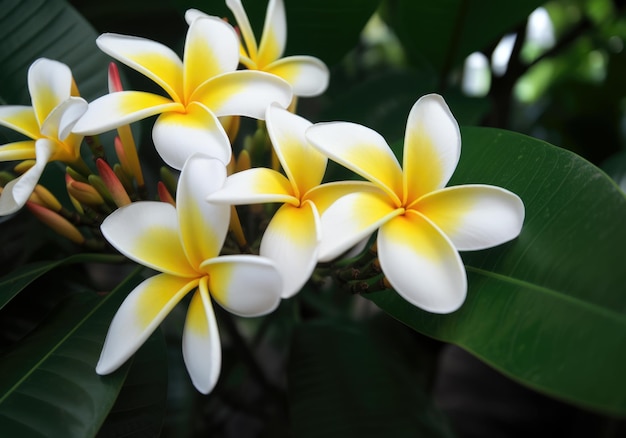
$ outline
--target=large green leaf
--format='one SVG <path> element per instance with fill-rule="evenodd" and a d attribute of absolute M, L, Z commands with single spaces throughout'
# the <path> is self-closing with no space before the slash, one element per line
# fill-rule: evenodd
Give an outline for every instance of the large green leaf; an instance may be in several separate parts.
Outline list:
<path fill-rule="evenodd" d="M 98 434 L 99 438 L 110 437 L 129 436 L 159 436 L 164 421 L 168 384 L 168 373 L 165 338 L 161 330 L 156 330 L 134 356 L 127 377 L 115 403 Z"/>
<path fill-rule="evenodd" d="M 516 133 L 485 128 L 467 128 L 462 131 L 463 137 L 462 157 L 451 184 L 484 183 L 505 187 L 520 195 L 526 206 L 526 219 L 521 235 L 513 242 L 488 250 L 463 254 L 469 278 L 468 299 L 459 311 L 448 315 L 434 315 L 411 306 L 393 292 L 386 291 L 367 295 L 388 313 L 424 334 L 459 345 L 505 374 L 535 389 L 576 404 L 614 415 L 626 415 L 626 272 L 622 259 L 626 240 L 626 199 L 622 191 L 601 171 L 573 153 Z"/>
<path fill-rule="evenodd" d="M 66 64 L 71 68 L 82 96 L 89 100 L 107 92 L 107 67 L 109 58 L 96 47 L 95 40 L 98 34 L 76 11 L 63 0 L 0 0 L 0 65 L 0 103 L 13 104 L 31 104 L 27 86 L 27 71 L 31 63 L 39 57 L 45 57 L 58 60 Z"/>
<path fill-rule="evenodd" d="M 93 262 L 119 261 L 123 259 L 119 256 L 114 255 L 90 254 L 77 254 L 61 260 L 53 261 L 41 261 L 22 266 L 0 279 L 0 310 L 13 298 L 35 280 L 58 266 L 78 263 Z"/>
<path fill-rule="evenodd" d="M 114 403 L 128 371 L 128 364 L 109 376 L 100 376 L 95 373 L 95 368 L 109 324 L 119 305 L 138 280 L 137 270 L 105 297 L 99 297 L 94 293 L 79 293 L 61 304 L 58 311 L 0 359 L 0 395 L 0 429 L 6 436 L 35 437 L 49 436 L 82 437 L 94 436 Z"/>
<path fill-rule="evenodd" d="M 409 0 L 386 0 L 385 5 L 385 16 L 396 32 L 411 59 L 418 64 L 427 63 L 431 65 L 438 71 L 446 71 L 463 61 L 466 56 L 475 51 L 483 50 L 489 46 L 493 47 L 504 34 L 513 30 L 515 26 L 523 22 L 534 9 L 544 3 L 544 0 L 530 0 L 514 2 L 504 2 L 496 0 L 442 0 L 434 2 Z"/>
<path fill-rule="evenodd" d="M 431 406 L 426 392 L 420 387 L 419 370 L 427 361 L 415 354 L 417 347 L 414 339 L 407 338 L 405 333 L 396 330 L 393 338 L 379 339 L 362 323 L 321 321 L 301 324 L 296 329 L 291 347 L 288 373 L 290 412 L 293 436 L 300 438 L 315 437 L 344 437 L 377 438 L 383 436 L 398 437 L 446 437 L 451 435 L 442 415 Z"/>

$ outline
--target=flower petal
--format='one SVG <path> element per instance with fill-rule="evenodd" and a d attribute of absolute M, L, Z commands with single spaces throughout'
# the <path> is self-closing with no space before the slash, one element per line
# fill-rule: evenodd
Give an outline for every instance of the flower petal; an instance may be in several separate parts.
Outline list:
<path fill-rule="evenodd" d="M 233 14 L 246 47 L 246 49 L 250 59 L 256 60 L 257 56 L 257 48 L 256 39 L 244 8 L 240 0 L 226 0 L 226 4 Z"/>
<path fill-rule="evenodd" d="M 290 104 L 292 97 L 292 90 L 288 83 L 274 75 L 258 71 L 245 70 L 223 74 L 207 81 L 195 91 L 191 99 L 202 102 L 218 116 L 238 115 L 250 117 L 257 119 L 264 119 L 267 106 L 273 102 L 277 102 L 281 106 L 286 107 Z"/>
<path fill-rule="evenodd" d="M 225 164 L 229 162 L 232 152 L 229 139 L 222 125 L 214 114 L 202 104 L 194 102 L 187 107 L 186 113 L 174 112 L 168 112 L 160 115 L 154 125 L 152 135 L 155 148 L 163 160 L 169 165 L 176 169 L 181 169 L 188 158 L 197 153 L 203 154 L 217 159 Z"/>
<path fill-rule="evenodd" d="M 237 35 L 231 25 L 216 17 L 206 16 L 194 19 L 189 27 L 185 43 L 184 64 L 184 102 L 189 102 L 189 98 L 197 87 L 208 79 L 223 73 L 236 71 L 239 60 L 239 41 Z"/>
<path fill-rule="evenodd" d="M 423 214 L 448 236 L 458 250 L 478 250 L 495 246 L 515 238 L 519 235 L 522 227 L 525 213 L 523 203 L 519 197 L 511 192 L 496 186 L 480 185 L 466 185 L 449 187 L 430 193 L 419 200 L 413 208 Z"/>
<path fill-rule="evenodd" d="M 230 206 L 222 204 L 212 204 L 205 201 L 206 196 L 220 188 L 226 178 L 226 170 L 224 164 L 217 160 L 201 155 L 194 155 L 188 159 L 183 168 L 179 179 L 177 193 L 177 209 L 180 229 L 184 250 L 191 265 L 198 268 L 204 260 L 217 256 L 221 250 L 229 226 L 230 214 Z"/>
<path fill-rule="evenodd" d="M 0 146 L 0 161 L 4 161 L 23 160 L 32 159 L 36 158 L 36 151 L 35 146 L 36 142 L 31 140 L 15 142 Z"/>
<path fill-rule="evenodd" d="M 317 255 L 320 238 L 320 223 L 319 216 L 312 202 L 306 201 L 299 208 L 286 204 L 280 207 L 271 220 L 262 237 L 259 254 L 274 261 L 275 265 L 280 272 L 283 280 L 282 298 L 288 298 L 296 294 L 308 280 L 317 264 Z"/>
<path fill-rule="evenodd" d="M 130 204 L 116 210 L 104 220 L 101 226 L 101 231 L 109 243 L 125 256 L 143 265 L 159 271 L 182 277 L 197 277 L 198 273 L 190 266 L 183 249 L 179 232 L 179 227 L 176 210 L 171 204 L 160 202 L 144 201 Z"/>
<path fill-rule="evenodd" d="M 102 96 L 90 103 L 87 111 L 74 126 L 73 132 L 82 135 L 92 135 L 102 133 L 154 115 L 169 111 L 184 111 L 182 104 L 174 102 L 167 98 L 155 94 L 136 91 L 121 91 Z"/>
<path fill-rule="evenodd" d="M 319 261 L 326 262 L 337 257 L 377 230 L 381 225 L 403 212 L 403 209 L 396 208 L 389 201 L 388 197 L 380 193 L 372 192 L 355 192 L 342 197 L 330 206 L 321 216 L 321 233 L 322 237 L 319 250 Z"/>
<path fill-rule="evenodd" d="M 231 256 L 222 256 L 205 261 L 201 267 L 208 273 L 209 281 L 209 291 L 218 304 L 233 314 L 249 317 L 260 316 L 271 312 L 279 305 L 282 288 L 282 279 L 274 264 L 268 259 L 263 257 L 250 255 L 233 255 Z"/>
<path fill-rule="evenodd" d="M 175 52 L 163 44 L 144 38 L 110 33 L 106 33 L 99 36 L 96 40 L 97 45 L 102 51 L 133 69 L 148 77 L 164 89 L 174 101 L 180 102 L 183 97 L 183 63 Z"/>
<path fill-rule="evenodd" d="M 266 125 L 274 149 L 283 168 L 289 179 L 295 187 L 294 195 L 299 198 L 312 188 L 320 184 L 324 176 L 327 162 L 326 156 L 322 154 L 309 143 L 304 134 L 307 128 L 312 126 L 311 122 L 282 108 L 276 104 L 272 104 L 266 110 Z"/>
<path fill-rule="evenodd" d="M 125 299 L 116 313 L 110 325 L 96 369 L 97 373 L 103 375 L 113 372 L 132 356 L 154 331 L 179 301 L 190 291 L 197 286 L 198 280 L 178 277 L 166 274 L 159 274 L 145 280 L 136 287 Z"/>
<path fill-rule="evenodd" d="M 0 108 L 0 126 L 4 126 L 22 134 L 34 140 L 42 137 L 39 124 L 36 118 L 32 107 L 27 106 L 9 105 L 2 105 Z"/>
<path fill-rule="evenodd" d="M 32 63 L 28 72 L 28 85 L 34 112 L 40 126 L 56 106 L 70 97 L 72 82 L 72 73 L 68 66 L 60 62 L 44 58 L 41 58 Z"/>
<path fill-rule="evenodd" d="M 378 186 L 368 181 L 338 181 L 318 185 L 305 194 L 304 199 L 311 200 L 315 205 L 320 215 L 324 213 L 335 201 L 344 196 L 354 192 L 373 192 L 378 193 L 382 196 L 385 196 L 385 192 Z"/>
<path fill-rule="evenodd" d="M 62 141 L 67 138 L 75 124 L 88 109 L 88 104 L 84 99 L 77 97 L 71 97 L 62 102 L 50 112 L 48 116 L 41 125 L 41 133 L 46 136 L 58 139 Z"/>
<path fill-rule="evenodd" d="M 296 205 L 300 202 L 296 197 L 292 195 L 292 188 L 290 183 L 286 177 L 278 172 L 271 169 L 258 167 L 260 168 L 253 168 L 238 172 L 229 176 L 221 189 L 213 193 L 206 198 L 209 202 L 226 203 L 234 205 L 265 203 L 270 203 L 272 202 L 283 203 L 287 202 Z"/>
<path fill-rule="evenodd" d="M 36 162 L 29 170 L 19 177 L 7 183 L 4 187 L 0 196 L 0 216 L 11 214 L 21 209 L 29 198 L 38 182 L 47 164 L 54 153 L 56 146 L 54 142 L 48 139 L 39 139 L 34 145 L 36 156 Z"/>
<path fill-rule="evenodd" d="M 358 124 L 346 122 L 330 122 L 326 123 L 318 123 L 309 128 L 306 133 L 307 139 L 323 153 L 333 160 L 379 186 L 392 198 L 394 203 L 399 205 L 401 200 L 399 196 L 402 192 L 402 170 L 395 156 L 382 136 L 373 130 Z"/>
<path fill-rule="evenodd" d="M 204 394 L 208 394 L 214 387 L 218 380 L 221 367 L 221 349 L 220 338 L 211 300 L 207 288 L 207 277 L 203 277 L 200 281 L 198 290 L 193 296 L 188 309 L 183 334 L 183 340 L 182 347 L 185 364 L 192 381 L 197 390 Z"/>
<path fill-rule="evenodd" d="M 407 123 L 404 144 L 403 168 L 404 172 L 404 203 L 409 204 L 425 194 L 443 187 L 447 184 L 457 165 L 460 156 L 461 142 L 459 127 L 443 98 L 439 95 L 431 94 L 422 97 L 415 103 L 410 112 Z"/>
<path fill-rule="evenodd" d="M 257 64 L 260 69 L 264 70 L 265 66 L 278 59 L 282 56 L 286 44 L 287 36 L 287 25 L 284 5 L 283 0 L 270 0 L 268 4 L 264 25 L 257 58 Z"/>
<path fill-rule="evenodd" d="M 198 18 L 209 17 L 211 16 L 197 9 L 191 8 L 185 11 L 184 17 L 187 24 L 189 26 Z"/>
<path fill-rule="evenodd" d="M 302 97 L 312 97 L 322 94 L 328 87 L 330 73 L 327 66 L 320 59 L 310 56 L 290 56 L 278 60 L 267 66 L 264 70 L 268 73 L 275 74 L 288 82 L 292 87 L 294 95 Z"/>
<path fill-rule="evenodd" d="M 458 309 L 466 299 L 467 281 L 464 266 L 458 253 L 445 235 L 421 215 L 412 211 L 407 211 L 405 215 L 397 216 L 380 227 L 377 242 L 379 260 L 383 273 L 396 292 L 413 305 L 434 313 L 449 313 Z"/>

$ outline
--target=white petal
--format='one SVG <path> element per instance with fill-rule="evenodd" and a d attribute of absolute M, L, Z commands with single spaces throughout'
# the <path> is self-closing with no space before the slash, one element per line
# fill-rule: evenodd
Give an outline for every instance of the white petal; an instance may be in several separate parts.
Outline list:
<path fill-rule="evenodd" d="M 218 256 L 221 249 L 228 230 L 230 217 L 230 206 L 223 204 L 212 204 L 205 201 L 206 196 L 220 188 L 226 179 L 226 170 L 224 164 L 217 160 L 201 155 L 194 155 L 187 160 L 182 170 L 178 184 L 176 204 L 184 250 L 192 266 L 199 267 L 204 260 Z"/>
<path fill-rule="evenodd" d="M 396 292 L 413 305 L 434 313 L 449 313 L 458 309 L 464 302 L 467 290 L 467 281 L 464 266 L 458 253 L 451 242 L 434 226 L 419 214 L 409 211 L 404 215 L 396 217 L 380 227 L 377 243 L 380 264 L 384 274 Z"/>
<path fill-rule="evenodd" d="M 271 104 L 266 111 L 266 126 L 275 151 L 286 174 L 296 189 L 294 195 L 300 198 L 308 191 L 322 182 L 326 168 L 327 160 L 326 156 L 322 154 L 309 143 L 305 136 L 306 129 L 312 125 L 309 121 L 284 109 L 276 104 Z"/>
<path fill-rule="evenodd" d="M 29 198 L 38 182 L 50 158 L 54 154 L 55 143 L 47 139 L 40 139 L 35 143 L 36 157 L 36 164 L 19 177 L 7 183 L 4 187 L 0 196 L 0 216 L 11 214 L 21 209 Z"/>
<path fill-rule="evenodd" d="M 509 191 L 496 186 L 478 185 L 465 185 L 449 187 L 432 193 L 422 198 L 415 204 L 414 208 L 423 214 L 448 236 L 458 250 L 479 250 L 495 246 L 513 239 L 519 235 L 522 227 L 525 213 L 523 203 L 519 197 Z"/>
<path fill-rule="evenodd" d="M 68 99 L 71 93 L 72 75 L 68 66 L 60 62 L 44 58 L 40 58 L 31 65 L 28 72 L 28 82 L 29 90 L 34 111 L 40 126 L 56 106 Z"/>
<path fill-rule="evenodd" d="M 257 64 L 262 68 L 281 57 L 285 48 L 287 37 L 287 25 L 284 5 L 283 0 L 270 0 L 268 4 L 261 40 L 259 46 Z"/>
<path fill-rule="evenodd" d="M 226 6 L 230 9 L 234 16 L 240 31 L 248 53 L 251 59 L 256 59 L 257 55 L 257 48 L 256 39 L 244 8 L 240 0 L 226 0 Z"/>
<path fill-rule="evenodd" d="M 133 355 L 154 331 L 179 301 L 198 284 L 197 280 L 193 280 L 171 276 L 166 274 L 159 274 L 143 281 L 127 296 L 116 313 L 110 325 L 96 369 L 97 374 L 105 375 L 114 371 Z"/>
<path fill-rule="evenodd" d="M 402 170 L 392 151 L 382 136 L 373 130 L 358 124 L 346 122 L 330 122 L 328 123 L 318 123 L 309 128 L 306 132 L 307 139 L 323 153 L 335 161 L 366 179 L 378 185 L 399 205 L 402 191 Z"/>
<path fill-rule="evenodd" d="M 184 327 L 182 348 L 185 364 L 192 381 L 197 390 L 204 394 L 208 394 L 214 387 L 218 380 L 221 367 L 221 351 L 220 338 L 210 297 L 207 290 L 206 276 L 200 282 L 198 290 L 193 296 L 189 306 Z"/>
<path fill-rule="evenodd" d="M 36 118 L 32 107 L 19 105 L 0 105 L 0 126 L 4 126 L 8 128 L 23 134 L 31 139 L 35 140 L 41 137 L 40 126 Z"/>
<path fill-rule="evenodd" d="M 163 202 L 142 201 L 133 203 L 120 208 L 105 218 L 101 226 L 101 231 L 109 243 L 125 256 L 143 265 L 159 271 L 182 277 L 197 277 L 198 273 L 190 265 L 185 255 L 181 240 L 176 210 L 171 204 Z"/>
<path fill-rule="evenodd" d="M 219 304 L 231 313 L 241 316 L 249 317 L 260 316 L 271 312 L 279 305 L 282 288 L 282 280 L 278 271 L 270 260 L 264 257 L 249 255 L 234 255 L 230 256 L 222 256 L 208 260 L 201 267 L 208 273 L 210 293 Z"/>
<path fill-rule="evenodd" d="M 190 102 L 189 98 L 197 87 L 207 80 L 223 73 L 236 71 L 239 60 L 239 41 L 236 33 L 230 25 L 216 17 L 206 16 L 195 19 L 189 27 L 185 43 L 184 64 L 184 102 Z"/>
<path fill-rule="evenodd" d="M 191 8 L 186 10 L 184 17 L 187 24 L 190 25 L 198 18 L 206 17 L 210 17 L 211 16 L 199 10 L 194 8 Z"/>
<path fill-rule="evenodd" d="M 208 202 L 226 203 L 234 205 L 265 203 L 272 203 L 270 202 L 282 203 L 289 202 L 297 205 L 299 201 L 292 193 L 292 188 L 288 179 L 283 175 L 278 172 L 271 169 L 258 167 L 249 169 L 230 175 L 221 189 L 213 193 L 207 197 Z"/>
<path fill-rule="evenodd" d="M 266 107 L 274 102 L 285 108 L 290 104 L 293 94 L 289 84 L 277 76 L 259 71 L 245 70 L 222 74 L 208 81 L 198 88 L 191 99 L 202 102 L 218 116 L 240 115 L 264 120 Z"/>
<path fill-rule="evenodd" d="M 322 237 L 319 250 L 319 261 L 326 262 L 337 257 L 354 246 L 377 230 L 380 226 L 394 217 L 402 213 L 402 209 L 396 209 L 389 201 L 384 194 L 371 192 L 356 192 L 341 197 L 328 208 L 321 216 L 321 233 Z"/>
<path fill-rule="evenodd" d="M 431 94 L 422 97 L 415 103 L 410 112 L 407 123 L 404 144 L 403 168 L 404 172 L 404 202 L 410 203 L 427 193 L 445 186 L 456 168 L 460 156 L 461 146 L 461 139 L 458 125 L 443 98 L 439 95 Z"/>
<path fill-rule="evenodd" d="M 162 114 L 154 124 L 152 135 L 155 148 L 163 160 L 169 165 L 176 169 L 181 169 L 188 158 L 197 153 L 203 154 L 219 160 L 225 164 L 229 162 L 232 154 L 230 142 L 223 127 L 215 115 L 207 108 L 201 104 L 194 102 L 188 106 L 186 113 L 170 112 Z"/>
<path fill-rule="evenodd" d="M 266 67 L 264 71 L 274 74 L 284 79 L 292 86 L 294 95 L 302 97 L 313 97 L 321 94 L 327 89 L 330 75 L 328 68 L 322 61 L 317 58 L 310 56 L 291 56 L 277 60 Z"/>
<path fill-rule="evenodd" d="M 183 64 L 177 54 L 169 48 L 162 44 L 145 38 L 110 33 L 106 33 L 99 36 L 96 41 L 99 48 L 107 54 L 146 76 L 155 82 L 165 90 L 173 100 L 180 102 L 183 97 Z"/>
<path fill-rule="evenodd" d="M 299 208 L 287 204 L 282 206 L 274 215 L 262 237 L 259 254 L 272 260 L 282 275 L 283 283 L 282 298 L 288 298 L 296 294 L 308 280 L 317 264 L 317 256 L 320 237 L 320 225 L 318 213 L 313 203 L 306 201 Z"/>
<path fill-rule="evenodd" d="M 88 104 L 84 99 L 77 97 L 70 97 L 52 110 L 41 126 L 41 133 L 49 137 L 56 138 L 60 140 L 65 140 L 70 133 L 75 124 L 88 109 Z"/>
<path fill-rule="evenodd" d="M 105 95 L 89 103 L 88 110 L 73 127 L 73 132 L 82 135 L 92 135 L 102 133 L 166 111 L 184 111 L 182 104 L 174 102 L 167 98 L 154 94 L 135 91 L 122 91 Z"/>

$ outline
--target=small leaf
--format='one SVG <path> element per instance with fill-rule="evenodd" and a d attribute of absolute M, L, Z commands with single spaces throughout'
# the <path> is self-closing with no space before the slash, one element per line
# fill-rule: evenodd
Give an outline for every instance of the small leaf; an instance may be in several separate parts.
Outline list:
<path fill-rule="evenodd" d="M 367 296 L 394 317 L 422 333 L 460 346 L 508 376 L 532 388 L 569 402 L 612 415 L 626 416 L 626 301 L 626 271 L 623 266 L 623 253 L 626 242 L 626 228 L 620 218 L 626 218 L 626 197 L 604 173 L 575 154 L 520 134 L 485 128 L 462 129 L 463 145 L 461 160 L 451 184 L 482 183 L 502 186 L 516 193 L 524 200 L 526 217 L 521 235 L 511 242 L 489 250 L 463 253 L 469 279 L 468 299 L 458 312 L 447 315 L 435 315 L 413 307 L 391 292 L 380 292 Z"/>

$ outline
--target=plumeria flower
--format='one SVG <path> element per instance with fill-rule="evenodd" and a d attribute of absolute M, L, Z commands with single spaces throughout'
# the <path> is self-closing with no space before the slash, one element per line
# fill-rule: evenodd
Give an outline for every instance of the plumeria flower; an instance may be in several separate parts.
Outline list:
<path fill-rule="evenodd" d="M 321 219 L 323 236 L 320 246 L 320 260 L 330 260 L 378 229 L 377 244 L 380 266 L 391 286 L 407 301 L 430 312 L 447 313 L 457 310 L 464 301 L 467 289 L 465 269 L 457 250 L 478 250 L 501 244 L 519 236 L 524 218 L 524 205 L 518 196 L 502 188 L 486 185 L 466 185 L 445 187 L 460 159 L 460 133 L 457 123 L 443 99 L 437 95 L 427 95 L 418 100 L 409 114 L 405 136 L 402 168 L 384 139 L 376 132 L 360 125 L 343 122 L 322 123 L 308 129 L 306 136 L 317 147 L 332 159 L 362 176 L 379 190 L 350 194 L 341 198 L 327 209 Z"/>
<path fill-rule="evenodd" d="M 363 188 L 364 182 L 344 182 L 321 184 L 327 166 L 327 158 L 310 145 L 305 137 L 305 132 L 312 124 L 307 120 L 274 104 L 267 108 L 266 126 L 275 151 L 285 174 L 266 168 L 253 168 L 235 173 L 228 177 L 223 187 L 207 197 L 207 201 L 228 204 L 283 203 L 272 218 L 262 237 L 259 250 L 259 254 L 273 260 L 280 271 L 284 282 L 282 297 L 287 298 L 297 293 L 308 279 L 316 266 L 320 239 L 320 211 L 324 211 L 333 201 L 347 193 Z"/>
<path fill-rule="evenodd" d="M 217 18 L 207 16 L 196 19 L 190 26 L 186 37 L 183 61 L 169 48 L 157 42 L 137 37 L 106 33 L 97 38 L 97 46 L 107 54 L 150 78 L 165 90 L 169 97 L 141 91 L 123 91 L 107 94 L 90 103 L 88 111 L 73 129 L 81 134 L 96 134 L 158 114 L 152 133 L 156 149 L 166 163 L 177 169 L 181 169 L 186 159 L 195 153 L 205 153 L 227 164 L 232 154 L 228 137 L 217 117 L 239 115 L 261 119 L 268 104 L 275 101 L 287 107 L 293 98 L 289 84 L 274 75 L 257 71 L 236 71 L 238 64 L 238 37 L 232 26 Z"/>
<path fill-rule="evenodd" d="M 258 46 L 251 26 L 241 0 L 226 0 L 226 4 L 233 14 L 235 18 L 243 40 L 240 47 L 240 62 L 247 68 L 251 70 L 259 70 L 274 74 L 286 80 L 293 88 L 294 95 L 302 97 L 309 97 L 319 95 L 326 90 L 329 80 L 329 71 L 325 64 L 317 58 L 310 56 L 293 56 L 283 57 L 287 38 L 287 24 L 283 0 L 270 0 L 267 9 L 263 31 L 260 43 Z M 191 9 L 186 12 L 186 21 L 191 24 L 196 18 L 207 15 L 197 10 Z"/>
<path fill-rule="evenodd" d="M 188 309 L 183 335 L 183 357 L 194 386 L 203 393 L 210 392 L 218 379 L 221 363 L 220 339 L 211 300 L 234 314 L 249 317 L 263 315 L 275 309 L 279 302 L 282 281 L 272 262 L 266 258 L 250 255 L 219 256 L 228 229 L 230 206 L 207 203 L 204 198 L 223 184 L 226 174 L 225 166 L 216 159 L 196 155 L 189 158 L 182 170 L 178 186 L 177 208 L 166 202 L 137 202 L 118 209 L 105 219 L 101 227 L 104 237 L 119 251 L 131 259 L 160 273 L 143 281 L 126 298 L 111 323 L 96 370 L 100 374 L 111 373 L 127 360 L 145 341 L 177 303 L 187 294 L 194 291 Z"/>
<path fill-rule="evenodd" d="M 60 62 L 44 58 L 40 58 L 31 65 L 28 72 L 28 86 L 31 98 L 32 106 L 13 105 L 0 106 L 0 125 L 10 128 L 26 136 L 30 140 L 18 141 L 0 146 L 0 161 L 25 160 L 35 160 L 35 164 L 22 175 L 6 184 L 0 197 L 0 215 L 7 215 L 15 212 L 22 208 L 35 188 L 48 162 L 61 161 L 82 170 L 85 166 L 80 156 L 80 147 L 83 137 L 71 133 L 71 128 L 87 109 L 87 102 L 80 97 L 72 96 L 73 78 L 69 67 Z"/>

